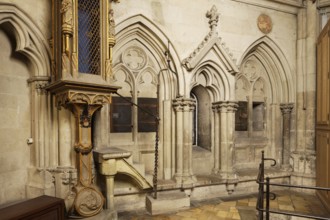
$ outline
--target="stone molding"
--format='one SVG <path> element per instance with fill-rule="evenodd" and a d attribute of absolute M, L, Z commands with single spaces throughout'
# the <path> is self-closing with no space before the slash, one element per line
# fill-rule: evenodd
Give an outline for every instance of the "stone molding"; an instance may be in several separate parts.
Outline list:
<path fill-rule="evenodd" d="M 1 3 L 0 6 L 0 24 L 5 23 L 11 24 L 12 29 L 8 29 L 15 37 L 17 41 L 15 51 L 20 53 L 27 57 L 31 62 L 32 71 L 31 72 L 31 77 L 36 76 L 50 76 L 50 49 L 48 43 L 49 42 L 41 32 L 37 25 L 23 12 L 15 5 L 11 4 Z"/>
<path fill-rule="evenodd" d="M 170 77 L 165 77 L 164 80 L 165 80 L 164 84 L 168 84 L 170 88 L 175 88 L 176 86 L 177 90 L 171 90 L 172 97 L 179 96 L 184 96 L 185 92 L 185 80 L 184 69 L 181 64 L 181 60 L 175 48 L 166 33 L 162 30 L 152 21 L 143 15 L 139 14 L 128 18 L 116 24 L 116 45 L 113 52 L 115 56 L 114 57 L 114 72 L 118 71 L 118 69 L 122 67 L 117 63 L 120 58 L 118 57 L 122 53 L 121 48 L 127 44 L 132 42 L 137 39 L 144 44 L 157 59 L 159 66 L 158 72 L 161 73 L 168 70 L 167 61 L 164 55 L 164 51 L 168 50 L 168 46 L 171 48 L 170 53 L 171 53 L 169 58 L 171 63 L 171 66 L 175 67 L 174 71 L 176 72 L 175 75 L 171 73 Z"/>
<path fill-rule="evenodd" d="M 293 74 L 287 59 L 284 53 L 281 49 L 271 38 L 267 36 L 263 36 L 257 40 L 252 44 L 247 49 L 242 56 L 241 60 L 239 62 L 240 69 L 242 69 L 242 66 L 246 61 L 249 57 L 254 56 L 261 60 L 264 60 L 268 62 L 263 62 L 264 67 L 270 78 L 272 78 L 276 81 L 283 82 L 282 84 L 276 84 L 277 86 L 268 90 L 273 92 L 267 95 L 274 100 L 269 100 L 269 103 L 278 102 L 294 102 L 296 93 L 295 74 Z M 272 63 L 272 62 L 277 64 L 277 70 L 276 73 L 268 63 Z"/>

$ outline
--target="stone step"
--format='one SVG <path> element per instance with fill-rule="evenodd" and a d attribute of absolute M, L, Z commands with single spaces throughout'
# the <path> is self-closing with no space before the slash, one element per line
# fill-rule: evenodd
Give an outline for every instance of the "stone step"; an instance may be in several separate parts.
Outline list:
<path fill-rule="evenodd" d="M 184 192 L 178 191 L 167 191 L 165 192 L 158 192 L 157 195 L 157 199 L 153 198 L 153 194 L 147 195 L 146 202 L 146 210 L 152 215 L 157 215 L 180 210 L 187 209 L 190 207 L 190 199 Z"/>

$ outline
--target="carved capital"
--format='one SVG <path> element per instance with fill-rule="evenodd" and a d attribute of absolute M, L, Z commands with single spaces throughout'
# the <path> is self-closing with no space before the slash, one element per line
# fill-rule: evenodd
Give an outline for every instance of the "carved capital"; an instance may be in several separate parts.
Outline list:
<path fill-rule="evenodd" d="M 33 77 L 28 80 L 28 83 L 31 83 L 33 87 L 34 86 L 37 93 L 41 95 L 43 95 L 47 94 L 47 92 L 46 88 L 50 81 L 50 77 Z"/>
<path fill-rule="evenodd" d="M 38 81 L 40 82 L 36 82 L 35 85 L 36 90 L 39 95 L 47 95 L 47 90 L 45 89 L 48 84 L 48 82 L 42 81 Z"/>
<path fill-rule="evenodd" d="M 292 111 L 294 107 L 293 103 L 282 103 L 281 105 L 280 103 L 280 108 L 283 115 L 286 114 L 291 114 Z"/>
<path fill-rule="evenodd" d="M 238 107 L 238 102 L 236 101 L 219 101 L 221 102 L 217 102 L 213 103 L 213 108 L 217 108 L 218 110 L 219 111 L 223 113 L 232 113 L 236 112 L 236 111 Z"/>
<path fill-rule="evenodd" d="M 174 100 L 173 99 L 172 105 L 176 112 L 185 111 L 185 112 L 189 111 L 193 111 L 194 110 L 196 105 L 196 101 L 194 99 L 186 98 L 178 98 Z"/>

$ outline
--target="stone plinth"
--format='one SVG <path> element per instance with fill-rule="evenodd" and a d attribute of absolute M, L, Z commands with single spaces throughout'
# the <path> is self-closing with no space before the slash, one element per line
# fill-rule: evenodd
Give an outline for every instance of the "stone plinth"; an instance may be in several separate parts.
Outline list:
<path fill-rule="evenodd" d="M 157 196 L 157 199 L 154 199 L 153 195 L 147 195 L 146 200 L 146 208 L 148 212 L 152 215 L 154 215 L 166 213 L 173 211 L 175 211 L 185 209 L 190 207 L 190 198 L 183 192 L 159 192 Z"/>

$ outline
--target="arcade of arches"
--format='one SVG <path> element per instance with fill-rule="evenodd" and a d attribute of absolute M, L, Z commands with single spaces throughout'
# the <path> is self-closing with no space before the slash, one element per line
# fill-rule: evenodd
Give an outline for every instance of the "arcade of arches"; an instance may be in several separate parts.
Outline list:
<path fill-rule="evenodd" d="M 316 89 L 317 51 L 322 54 L 318 69 L 326 68 L 329 63 L 326 39 L 317 49 L 317 39 L 329 18 L 330 0 L 194 0 L 168 1 L 158 0 L 109 0 L 105 1 L 93 0 L 30 1 L 4 0 L 0 2 L 0 61 L 1 133 L 0 205 L 4 206 L 41 195 L 48 195 L 64 199 L 69 215 L 88 217 L 96 215 L 106 208 L 115 220 L 118 212 L 145 209 L 152 214 L 165 213 L 190 206 L 191 200 L 201 200 L 224 196 L 237 196 L 257 192 L 258 186 L 255 182 L 262 150 L 268 158 L 273 158 L 278 162 L 274 168 L 267 167 L 267 174 L 278 182 L 300 185 L 329 187 L 330 179 L 315 177 L 329 170 L 320 168 L 329 162 L 330 155 L 319 158 L 318 150 L 323 149 L 323 144 L 315 146 Z M 320 133 L 316 142 L 329 144 L 329 138 Z M 318 99 L 328 100 L 329 94 L 319 92 Z M 329 204 L 329 195 L 319 194 L 322 201 Z M 321 124 L 320 128 L 323 132 L 328 129 Z M 328 77 L 319 79 L 328 82 Z"/>

